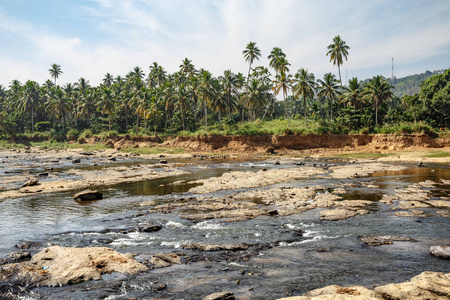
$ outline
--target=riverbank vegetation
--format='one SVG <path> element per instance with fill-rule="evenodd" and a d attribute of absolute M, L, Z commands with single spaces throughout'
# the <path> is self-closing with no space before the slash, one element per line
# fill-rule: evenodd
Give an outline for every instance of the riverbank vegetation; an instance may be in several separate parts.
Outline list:
<path fill-rule="evenodd" d="M 389 80 L 378 75 L 364 83 L 359 78 L 352 78 L 347 83 L 341 82 L 340 68 L 349 55 L 350 47 L 337 35 L 328 47 L 326 54 L 338 69 L 339 77 L 327 72 L 322 79 L 317 79 L 307 68 L 293 69 L 282 49 L 275 47 L 268 56 L 270 68 L 256 64 L 262 55 L 255 42 L 250 42 L 242 53 L 249 67 L 247 76 L 227 70 L 217 77 L 207 70 L 197 68 L 188 57 L 182 61 L 177 72 L 170 74 L 156 62 L 150 66 L 147 75 L 141 67 L 136 67 L 125 76 L 114 76 L 107 73 L 99 86 L 91 86 L 86 78 L 60 86 L 56 82 L 63 73 L 59 65 L 53 64 L 48 71 L 52 79 L 41 85 L 32 80 L 22 83 L 13 79 L 8 87 L 0 86 L 0 138 L 12 141 L 81 141 L 94 135 L 104 138 L 129 135 L 136 136 L 162 136 L 211 134 L 238 135 L 288 134 L 363 133 L 404 134 L 417 133 L 433 134 L 450 126 L 450 70 L 434 75 L 422 83 L 420 91 L 412 96 L 397 97 Z"/>

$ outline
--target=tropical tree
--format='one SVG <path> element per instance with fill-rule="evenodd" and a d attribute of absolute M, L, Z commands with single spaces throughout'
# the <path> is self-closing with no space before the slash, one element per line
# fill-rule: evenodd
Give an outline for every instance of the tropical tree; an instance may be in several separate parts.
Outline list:
<path fill-rule="evenodd" d="M 348 87 L 344 89 L 344 91 L 342 95 L 343 99 L 346 103 L 350 103 L 355 111 L 356 109 L 357 104 L 362 102 L 363 100 L 364 85 L 363 85 L 362 81 L 360 81 L 355 77 L 351 79 L 350 79 L 348 83 L 349 83 Z"/>
<path fill-rule="evenodd" d="M 58 86 L 49 90 L 47 97 L 48 98 L 47 107 L 48 111 L 54 114 L 54 115 L 60 122 L 60 126 L 62 126 L 64 131 L 64 126 L 65 120 L 70 109 L 70 104 L 68 100 L 67 95 L 64 91 Z"/>
<path fill-rule="evenodd" d="M 31 129 L 34 133 L 34 118 L 35 110 L 39 103 L 40 98 L 39 91 L 40 91 L 38 83 L 33 81 L 27 81 L 20 91 L 18 98 L 18 109 L 22 111 L 30 113 L 31 117 Z"/>
<path fill-rule="evenodd" d="M 185 110 L 188 109 L 188 105 L 189 101 L 192 97 L 192 90 L 188 89 L 185 84 L 182 84 L 181 86 L 177 88 L 175 93 L 174 96 L 175 100 L 174 104 L 176 108 L 180 109 L 182 119 L 182 123 L 183 131 L 185 130 Z"/>
<path fill-rule="evenodd" d="M 286 117 L 288 121 L 288 125 L 290 128 L 290 122 L 287 107 L 286 99 L 288 91 L 292 88 L 292 75 L 282 72 L 278 74 L 277 73 L 274 83 L 274 87 L 271 89 L 274 91 L 275 95 L 278 95 L 281 90 L 283 93 L 283 99 L 285 110 Z"/>
<path fill-rule="evenodd" d="M 348 56 L 348 51 L 350 48 L 346 43 L 346 42 L 341 39 L 339 35 L 338 35 L 333 39 L 333 43 L 327 46 L 328 51 L 326 55 L 331 57 L 330 58 L 330 62 L 333 62 L 333 65 L 337 65 L 338 69 L 339 76 L 339 80 L 342 87 L 342 81 L 341 76 L 340 67 L 343 63 L 343 59 L 347 60 Z"/>
<path fill-rule="evenodd" d="M 330 73 L 326 73 L 324 76 L 323 80 L 319 79 L 318 82 L 319 84 L 317 96 L 326 100 L 327 100 L 329 108 L 329 121 L 333 122 L 333 112 L 332 108 L 333 104 L 338 98 L 341 93 L 340 88 L 338 84 L 338 82 L 334 75 Z"/>
<path fill-rule="evenodd" d="M 375 109 L 375 123 L 378 124 L 378 111 L 380 106 L 385 102 L 390 100 L 394 97 L 393 90 L 392 92 L 393 87 L 388 81 L 388 80 L 384 78 L 380 75 L 377 75 L 370 80 L 367 84 L 365 90 L 365 98 L 368 100 L 373 102 Z"/>
<path fill-rule="evenodd" d="M 307 122 L 306 115 L 307 111 L 306 107 L 307 103 L 307 99 L 313 99 L 314 97 L 316 85 L 314 74 L 308 72 L 308 70 L 301 67 L 295 75 L 293 88 L 294 94 L 295 99 L 303 98 L 304 110 L 304 116 L 305 126 L 307 126 Z"/>
<path fill-rule="evenodd" d="M 180 66 L 179 66 L 181 74 L 182 74 L 189 80 L 193 78 L 196 74 L 196 70 L 194 65 L 192 64 L 192 60 L 190 60 L 187 58 L 185 58 Z"/>
<path fill-rule="evenodd" d="M 270 54 L 269 54 L 267 58 L 269 59 L 269 66 L 273 68 L 278 75 L 281 69 L 280 67 L 283 62 L 284 62 L 283 57 L 284 59 L 286 58 L 286 54 L 282 51 L 282 49 L 278 47 L 274 47 Z"/>
<path fill-rule="evenodd" d="M 110 88 L 113 83 L 114 80 L 112 75 L 109 73 L 107 73 L 104 78 L 103 80 L 103 84 L 107 87 Z"/>
<path fill-rule="evenodd" d="M 105 86 L 101 90 L 101 98 L 99 99 L 98 106 L 98 110 L 102 112 L 103 114 L 107 114 L 108 116 L 108 127 L 111 132 L 111 116 L 114 110 L 115 104 L 114 102 L 112 90 Z"/>
<path fill-rule="evenodd" d="M 214 79 L 212 75 L 209 71 L 202 69 L 200 71 L 199 77 L 200 75 L 199 90 L 200 94 L 202 103 L 203 103 L 204 107 L 205 125 L 207 131 L 208 130 L 207 113 L 207 108 L 210 104 L 215 96 L 214 81 Z"/>
<path fill-rule="evenodd" d="M 63 74 L 62 69 L 61 71 L 61 66 L 55 63 L 53 64 L 52 64 L 50 69 L 48 70 L 51 76 L 54 80 L 54 83 L 56 87 L 56 81 L 58 77 L 62 74 Z"/>
<path fill-rule="evenodd" d="M 253 120 L 256 120 L 256 111 L 260 108 L 264 107 L 266 103 L 268 97 L 268 93 L 266 87 L 260 80 L 256 79 L 251 79 L 251 81 L 246 85 L 245 90 L 241 97 L 241 102 L 243 106 L 249 108 L 253 116 Z"/>
<path fill-rule="evenodd" d="M 250 41 L 245 48 L 242 53 L 244 56 L 245 61 L 249 63 L 248 77 L 250 75 L 251 67 L 251 66 L 254 61 L 255 60 L 259 60 L 260 55 L 261 57 L 261 52 L 259 48 L 256 46 L 256 42 L 252 42 Z"/>

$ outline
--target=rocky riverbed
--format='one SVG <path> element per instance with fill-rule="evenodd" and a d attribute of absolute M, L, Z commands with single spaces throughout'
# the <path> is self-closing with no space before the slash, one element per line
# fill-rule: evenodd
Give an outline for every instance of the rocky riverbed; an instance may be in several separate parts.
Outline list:
<path fill-rule="evenodd" d="M 310 292 L 297 299 L 370 299 L 385 296 L 405 300 L 405 289 L 420 297 L 432 295 L 436 299 L 446 299 L 450 262 L 445 255 L 448 245 L 450 172 L 447 165 L 420 166 L 409 164 L 394 164 L 365 160 L 348 161 L 307 158 L 257 158 L 246 161 L 234 158 L 216 159 L 194 156 L 137 158 L 112 151 L 95 153 L 67 152 L 59 153 L 58 161 L 44 163 L 56 154 L 27 153 L 30 158 L 12 152 L 2 158 L 0 182 L 3 186 L 0 217 L 0 227 L 5 238 L 0 244 L 0 280 L 0 296 L 11 299 L 21 296 L 30 298 L 149 299 L 220 299 L 275 299 Z M 103 200 L 82 203 L 72 200 L 76 191 L 89 187 L 103 192 Z M 46 177 L 40 176 L 39 184 L 21 187 L 28 177 L 44 172 L 48 168 Z"/>

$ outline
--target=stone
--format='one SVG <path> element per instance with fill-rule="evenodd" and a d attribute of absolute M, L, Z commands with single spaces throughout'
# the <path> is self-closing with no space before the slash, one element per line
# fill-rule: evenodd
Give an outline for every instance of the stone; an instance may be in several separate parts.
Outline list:
<path fill-rule="evenodd" d="M 234 300 L 236 299 L 233 293 L 231 292 L 216 292 L 218 293 L 211 294 L 203 298 L 202 300 Z"/>
<path fill-rule="evenodd" d="M 382 245 L 391 244 L 395 241 L 400 241 L 415 242 L 417 241 L 413 239 L 408 237 L 394 236 L 375 236 L 373 237 L 367 237 L 361 238 L 361 241 L 370 246 L 378 246 Z"/>
<path fill-rule="evenodd" d="M 37 185 L 39 181 L 39 177 L 31 177 L 33 178 L 29 178 L 27 182 L 26 182 L 22 185 L 22 189 L 24 187 Z"/>
<path fill-rule="evenodd" d="M 81 163 L 81 160 L 79 159 L 74 159 L 73 158 L 72 163 L 75 164 Z"/>
<path fill-rule="evenodd" d="M 421 208 L 425 208 L 430 206 L 431 205 L 418 201 L 400 201 L 398 206 L 399 206 L 400 209 L 408 209 Z"/>
<path fill-rule="evenodd" d="M 31 258 L 31 253 L 23 250 L 17 250 L 19 251 L 14 251 L 10 253 L 4 257 L 0 259 L 0 265 L 15 263 L 21 262 L 23 261 L 30 260 Z"/>
<path fill-rule="evenodd" d="M 166 164 L 169 162 L 166 160 L 160 160 L 160 162 L 158 163 L 162 164 Z"/>
<path fill-rule="evenodd" d="M 450 259 L 450 246 L 433 246 L 431 247 L 430 248 L 430 254 L 437 257 L 445 259 Z"/>
<path fill-rule="evenodd" d="M 209 244 L 189 243 L 191 244 L 184 244 L 180 246 L 184 249 L 194 250 L 209 251 L 230 250 L 236 251 L 239 250 L 247 250 L 251 244 Z"/>
<path fill-rule="evenodd" d="M 142 232 L 154 232 L 158 231 L 162 229 L 162 225 L 158 224 L 151 224 L 143 227 L 139 227 L 138 230 Z"/>
<path fill-rule="evenodd" d="M 324 210 L 320 212 L 320 214 L 319 219 L 323 220 L 334 221 L 348 218 L 356 216 L 358 214 L 362 215 L 368 213 L 368 211 L 366 210 L 361 210 L 355 211 L 347 209 L 341 208 L 337 208 L 339 209 L 334 209 Z"/>
<path fill-rule="evenodd" d="M 74 200 L 77 201 L 89 201 L 98 200 L 103 198 L 103 194 L 102 193 L 95 190 L 85 190 L 83 191 L 78 193 L 73 196 Z"/>
<path fill-rule="evenodd" d="M 427 217 L 424 213 L 424 211 L 422 210 L 411 210 L 409 211 L 400 211 L 395 213 L 394 215 L 398 217 L 415 217 L 420 218 Z"/>
<path fill-rule="evenodd" d="M 0 267 L 0 282 L 22 282 L 20 283 L 36 286 L 58 286 L 68 284 L 74 284 L 90 280 L 98 280 L 102 278 L 102 274 L 116 272 L 134 275 L 149 269 L 138 262 L 130 255 L 122 254 L 110 248 L 103 247 L 75 248 L 55 246 L 45 249 L 33 256 L 30 261 L 12 264 L 8 264 Z"/>
<path fill-rule="evenodd" d="M 450 210 L 439 210 L 441 211 L 437 211 L 436 213 L 441 216 L 444 217 L 450 218 Z"/>

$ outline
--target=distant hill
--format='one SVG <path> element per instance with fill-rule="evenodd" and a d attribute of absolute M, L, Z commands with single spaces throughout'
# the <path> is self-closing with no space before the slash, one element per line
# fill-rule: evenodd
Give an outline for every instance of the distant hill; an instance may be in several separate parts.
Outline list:
<path fill-rule="evenodd" d="M 439 70 L 432 72 L 427 70 L 426 72 L 420 74 L 410 75 L 405 77 L 399 78 L 390 79 L 389 82 L 395 87 L 394 91 L 394 95 L 400 97 L 404 95 L 413 95 L 416 93 L 420 92 L 420 84 L 424 81 L 431 77 L 431 76 L 444 73 L 447 70 L 445 69 Z"/>

